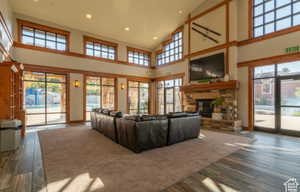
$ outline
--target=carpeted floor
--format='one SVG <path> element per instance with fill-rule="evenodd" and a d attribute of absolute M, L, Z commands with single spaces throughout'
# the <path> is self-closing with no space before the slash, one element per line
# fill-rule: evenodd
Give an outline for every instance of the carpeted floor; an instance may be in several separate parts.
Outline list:
<path fill-rule="evenodd" d="M 89 191 L 112 192 L 150 192 L 159 191 L 169 186 L 216 161 L 239 149 L 232 143 L 250 143 L 251 139 L 246 137 L 203 130 L 199 139 L 195 139 L 173 145 L 136 154 L 113 142 L 99 133 L 86 126 L 79 126 L 53 130 L 40 131 L 39 134 L 43 155 L 44 167 L 46 174 L 48 192 L 68 191 L 73 192 L 85 192 Z"/>

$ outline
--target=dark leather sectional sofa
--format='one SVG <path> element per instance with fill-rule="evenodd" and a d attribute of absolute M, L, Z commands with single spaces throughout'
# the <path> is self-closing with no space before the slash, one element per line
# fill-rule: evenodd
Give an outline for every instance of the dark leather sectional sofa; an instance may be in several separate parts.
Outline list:
<path fill-rule="evenodd" d="M 171 113 L 167 115 L 155 115 L 133 116 L 126 116 L 122 117 L 122 113 L 107 110 L 95 109 L 91 114 L 91 127 L 117 143 L 137 153 L 147 150 L 162 147 L 198 137 L 200 132 L 200 117 L 198 114 L 184 113 Z"/>

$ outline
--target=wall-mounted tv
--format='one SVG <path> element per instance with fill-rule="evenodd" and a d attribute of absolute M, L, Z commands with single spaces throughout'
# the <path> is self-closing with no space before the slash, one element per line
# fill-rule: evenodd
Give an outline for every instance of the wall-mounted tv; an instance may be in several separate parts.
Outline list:
<path fill-rule="evenodd" d="M 223 78 L 225 74 L 224 54 L 225 53 L 222 53 L 218 54 L 190 61 L 190 81 L 194 81 L 205 80 L 210 79 Z"/>

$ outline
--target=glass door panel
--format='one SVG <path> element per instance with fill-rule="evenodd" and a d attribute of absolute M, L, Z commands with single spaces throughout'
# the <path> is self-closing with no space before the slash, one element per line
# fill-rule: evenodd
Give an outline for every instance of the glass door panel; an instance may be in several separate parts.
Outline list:
<path fill-rule="evenodd" d="M 62 113 L 66 112 L 66 97 L 65 84 L 55 83 L 47 83 L 47 113 Z"/>
<path fill-rule="evenodd" d="M 276 128 L 275 123 L 275 79 L 273 78 L 267 78 L 265 79 L 258 79 L 254 80 L 254 123 L 255 127 L 271 129 L 275 129 Z"/>
<path fill-rule="evenodd" d="M 298 132 L 300 132 L 300 127 L 298 122 L 300 122 L 300 77 L 297 78 L 299 79 L 295 78 L 281 79 L 280 82 L 280 110 L 281 112 L 280 127 L 283 131 L 286 130 Z"/>
<path fill-rule="evenodd" d="M 174 112 L 174 93 L 173 88 L 166 88 L 166 114 L 171 113 L 169 112 Z"/>
<path fill-rule="evenodd" d="M 148 114 L 148 106 L 149 91 L 148 87 L 141 87 L 140 90 L 140 98 L 139 100 L 140 104 L 139 102 L 140 113 L 144 114 Z"/>
<path fill-rule="evenodd" d="M 113 86 L 107 86 L 103 85 L 102 90 L 102 95 L 103 101 L 102 105 L 104 109 L 108 109 L 113 110 L 114 108 L 114 93 L 115 87 Z"/>

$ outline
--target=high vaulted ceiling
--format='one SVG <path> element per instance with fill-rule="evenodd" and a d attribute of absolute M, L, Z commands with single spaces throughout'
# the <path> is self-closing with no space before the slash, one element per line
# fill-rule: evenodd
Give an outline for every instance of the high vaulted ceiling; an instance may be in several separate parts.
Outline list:
<path fill-rule="evenodd" d="M 125 42 L 149 49 L 155 48 L 171 32 L 181 25 L 187 17 L 189 13 L 200 5 L 205 0 L 10 0 L 13 8 L 14 12 L 54 23 L 71 28 L 76 29 L 98 35 Z M 86 18 L 86 14 L 92 14 L 92 20 Z M 123 30 L 125 27 L 129 27 L 130 31 Z M 159 38 L 156 40 L 152 39 L 155 35 Z"/>

